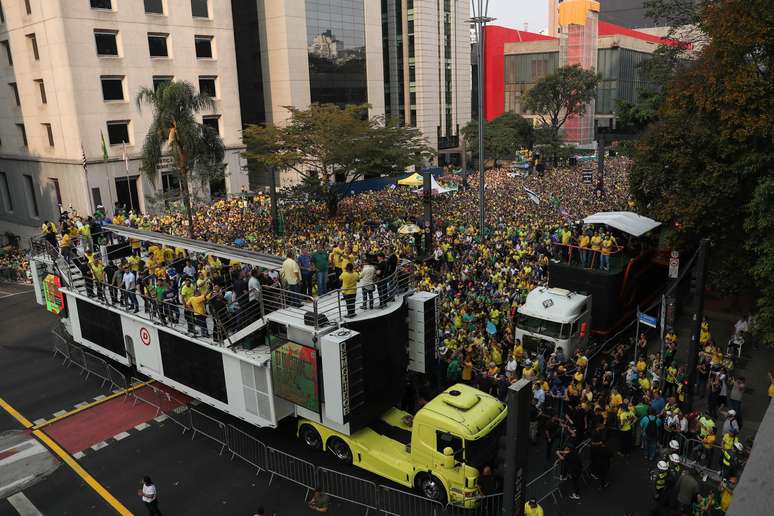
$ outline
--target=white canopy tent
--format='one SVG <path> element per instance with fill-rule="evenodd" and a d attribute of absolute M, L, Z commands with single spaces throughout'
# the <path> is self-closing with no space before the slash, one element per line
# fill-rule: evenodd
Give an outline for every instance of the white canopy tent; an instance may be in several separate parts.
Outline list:
<path fill-rule="evenodd" d="M 453 189 L 447 188 L 440 185 L 436 180 L 434 176 L 431 176 L 431 190 L 434 195 L 446 193 L 454 191 Z M 415 191 L 417 193 L 422 193 L 423 189 L 421 188 Z"/>
<path fill-rule="evenodd" d="M 652 219 L 637 214 L 632 212 L 600 212 L 585 218 L 583 222 L 587 224 L 604 224 L 628 234 L 638 237 L 661 225 L 661 223 Z"/>

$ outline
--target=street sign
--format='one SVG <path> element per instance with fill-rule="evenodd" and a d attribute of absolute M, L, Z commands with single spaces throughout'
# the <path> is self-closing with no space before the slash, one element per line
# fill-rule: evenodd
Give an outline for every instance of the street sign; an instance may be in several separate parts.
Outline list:
<path fill-rule="evenodd" d="M 657 317 L 648 315 L 649 314 L 641 313 L 639 315 L 639 322 L 644 325 L 654 328 L 658 327 L 657 326 Z"/>
<path fill-rule="evenodd" d="M 582 171 L 582 182 L 586 184 L 591 184 L 593 181 L 593 171 Z"/>
<path fill-rule="evenodd" d="M 672 279 L 676 279 L 678 277 L 679 269 L 679 253 L 676 251 L 672 251 L 669 262 L 668 278 Z"/>

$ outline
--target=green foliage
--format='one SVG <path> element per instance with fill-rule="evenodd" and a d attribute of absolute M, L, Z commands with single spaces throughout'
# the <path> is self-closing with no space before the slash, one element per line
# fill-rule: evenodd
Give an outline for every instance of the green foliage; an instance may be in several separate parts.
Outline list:
<path fill-rule="evenodd" d="M 632 194 L 645 213 L 676 227 L 679 247 L 690 248 L 702 237 L 712 238 L 709 274 L 710 286 L 726 294 L 746 289 L 758 297 L 757 329 L 765 340 L 774 344 L 774 235 L 774 181 L 770 172 L 774 166 L 774 85 L 770 75 L 774 62 L 774 15 L 767 0 L 707 0 L 702 3 L 698 25 L 706 35 L 708 44 L 668 82 L 658 120 L 649 127 L 637 149 L 631 179 Z"/>
<path fill-rule="evenodd" d="M 531 123 L 520 115 L 510 112 L 506 112 L 491 121 L 484 121 L 484 150 L 486 158 L 494 160 L 496 166 L 498 161 L 514 159 L 520 150 L 525 148 L 531 149 L 535 142 L 535 132 Z M 474 161 L 478 161 L 478 120 L 471 120 L 462 130 L 467 152 L 470 152 Z"/>
<path fill-rule="evenodd" d="M 338 204 L 351 182 L 363 178 L 402 173 L 409 166 L 420 166 L 432 159 L 433 151 L 417 128 L 399 126 L 397 122 L 380 117 L 366 118 L 367 106 L 339 106 L 331 104 L 316 104 L 305 110 L 287 107 L 291 114 L 286 126 L 248 126 L 243 133 L 243 140 L 247 148 L 244 156 L 269 169 L 292 170 L 298 173 L 311 193 L 326 200 L 331 215 L 335 215 Z"/>
<path fill-rule="evenodd" d="M 136 99 L 139 110 L 144 105 L 149 105 L 153 110 L 153 118 L 143 145 L 141 171 L 155 182 L 158 174 L 157 169 L 163 154 L 171 155 L 175 163 L 181 186 L 181 195 L 187 213 L 189 225 L 189 236 L 193 237 L 192 198 L 191 188 L 193 179 L 205 184 L 211 179 L 223 175 L 224 146 L 218 134 L 211 128 L 203 125 L 195 119 L 196 113 L 214 108 L 214 101 L 208 96 L 197 93 L 192 84 L 181 81 L 174 81 L 159 86 L 156 90 L 143 87 L 139 92 Z"/>

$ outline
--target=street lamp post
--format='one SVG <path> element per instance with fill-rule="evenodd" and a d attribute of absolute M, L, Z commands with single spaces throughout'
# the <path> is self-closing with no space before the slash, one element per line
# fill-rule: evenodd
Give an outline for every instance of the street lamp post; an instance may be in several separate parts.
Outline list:
<path fill-rule="evenodd" d="M 478 63 L 477 72 L 478 94 L 478 143 L 479 151 L 478 155 L 479 177 L 479 232 L 480 240 L 483 241 L 485 232 L 485 193 L 484 154 L 484 44 L 484 29 L 487 23 L 495 19 L 487 16 L 488 10 L 489 0 L 471 0 L 472 12 L 472 17 L 469 21 L 474 24 L 478 48 Z"/>

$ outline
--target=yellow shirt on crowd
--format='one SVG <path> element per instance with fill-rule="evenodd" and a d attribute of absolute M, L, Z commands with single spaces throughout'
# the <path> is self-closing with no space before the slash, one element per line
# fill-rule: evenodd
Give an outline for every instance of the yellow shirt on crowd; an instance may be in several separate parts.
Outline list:
<path fill-rule="evenodd" d="M 349 272 L 345 271 L 340 275 L 340 279 L 342 284 L 342 293 L 346 295 L 351 295 L 356 294 L 357 290 L 357 284 L 359 280 L 359 273 L 355 272 Z"/>

